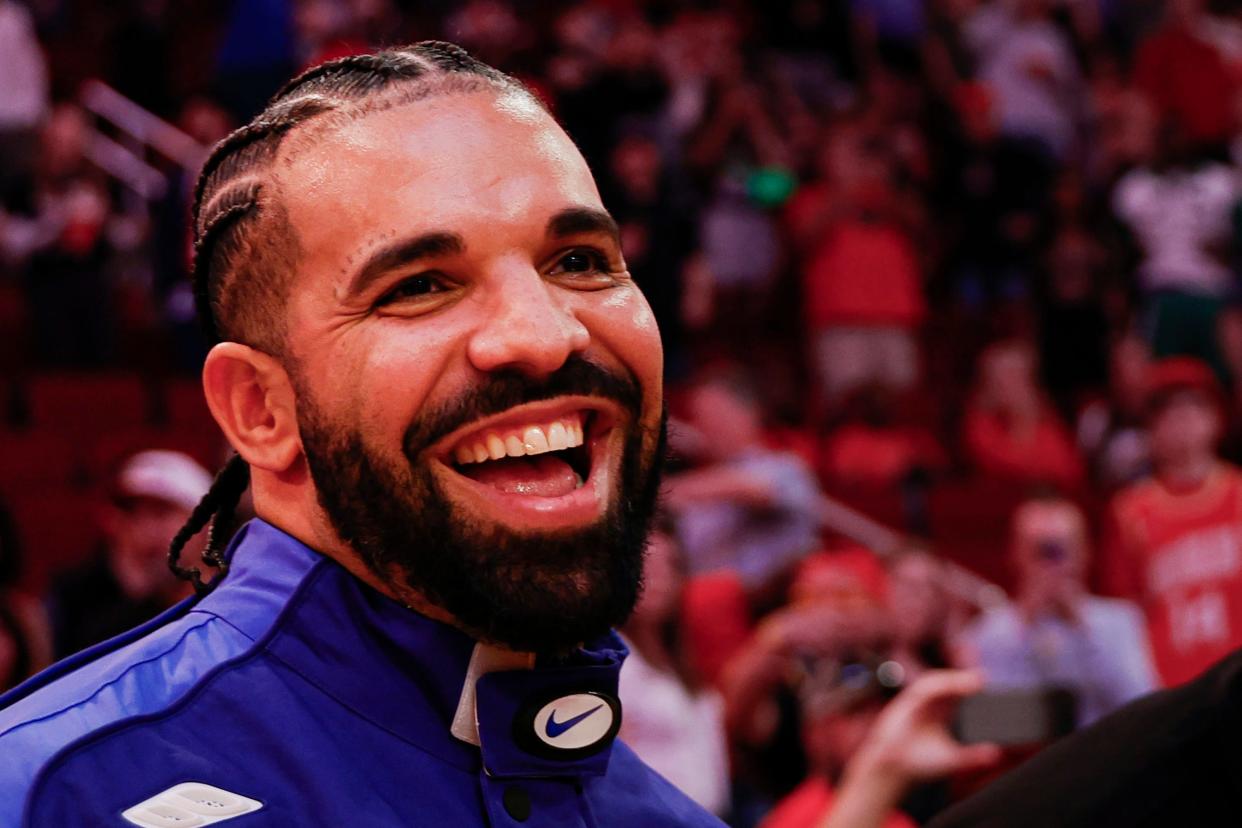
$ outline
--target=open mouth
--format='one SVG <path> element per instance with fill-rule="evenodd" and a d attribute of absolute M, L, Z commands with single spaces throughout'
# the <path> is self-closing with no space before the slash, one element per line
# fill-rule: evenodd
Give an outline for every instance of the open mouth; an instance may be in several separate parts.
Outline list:
<path fill-rule="evenodd" d="M 616 403 L 593 396 L 573 396 L 520 405 L 447 436 L 432 449 L 433 469 L 458 507 L 485 518 L 525 530 L 554 530 L 594 522 L 607 512 L 624 450 L 624 431 L 619 427 L 625 414 Z"/>
<path fill-rule="evenodd" d="M 588 410 L 576 410 L 558 416 L 547 422 L 532 422 L 483 428 L 461 439 L 453 450 L 453 469 L 463 476 L 504 493 L 543 497 L 562 497 L 582 487 L 591 475 L 592 459 L 587 437 L 590 433 L 596 413 Z"/>

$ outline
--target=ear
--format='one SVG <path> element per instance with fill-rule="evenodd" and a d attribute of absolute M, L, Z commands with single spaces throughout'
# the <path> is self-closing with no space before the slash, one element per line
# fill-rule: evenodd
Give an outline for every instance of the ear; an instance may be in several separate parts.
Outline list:
<path fill-rule="evenodd" d="M 207 356 L 203 370 L 203 387 L 210 411 L 231 444 L 251 466 L 278 473 L 288 470 L 300 458 L 301 444 L 296 415 L 295 395 L 287 373 L 279 361 L 267 354 L 236 342 L 222 342 L 213 347 Z"/>

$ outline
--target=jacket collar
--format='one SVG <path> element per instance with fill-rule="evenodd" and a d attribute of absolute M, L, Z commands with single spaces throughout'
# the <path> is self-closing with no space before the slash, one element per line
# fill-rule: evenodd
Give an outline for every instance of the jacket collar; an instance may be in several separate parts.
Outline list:
<path fill-rule="evenodd" d="M 589 693 L 606 701 L 610 709 L 590 714 L 592 726 L 611 715 L 619 727 L 620 707 L 615 703 L 620 666 L 628 652 L 614 632 L 561 659 L 518 660 L 497 656 L 494 648 L 483 648 L 463 632 L 418 613 L 382 595 L 295 538 L 263 520 L 254 520 L 241 529 L 230 548 L 230 573 L 196 608 L 222 617 L 254 639 L 267 638 L 266 651 L 310 684 L 369 722 L 463 770 L 485 768 L 492 776 L 586 776 L 604 773 L 616 727 L 592 749 L 557 750 L 527 731 L 551 734 L 575 711 L 572 700 L 557 714 L 556 699 L 578 699 Z M 471 707 L 477 730 L 470 727 Z"/>

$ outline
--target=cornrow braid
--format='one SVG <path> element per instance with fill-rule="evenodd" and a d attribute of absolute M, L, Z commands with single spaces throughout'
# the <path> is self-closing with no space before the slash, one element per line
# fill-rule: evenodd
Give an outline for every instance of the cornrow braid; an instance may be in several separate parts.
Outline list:
<path fill-rule="evenodd" d="M 218 473 L 208 491 L 192 512 L 185 525 L 179 530 L 170 543 L 168 559 L 169 567 L 178 577 L 191 582 L 199 595 L 208 592 L 215 580 L 205 583 L 198 568 L 181 566 L 180 557 L 188 541 L 210 524 L 207 543 L 202 558 L 205 563 L 219 570 L 218 578 L 228 573 L 228 564 L 224 557 L 224 545 L 217 529 L 222 525 L 231 522 L 237 506 L 249 483 L 250 468 L 239 455 L 233 455 Z"/>
<path fill-rule="evenodd" d="M 531 94 L 519 81 L 475 59 L 459 46 L 441 41 L 426 41 L 405 47 L 340 58 L 311 68 L 286 83 L 252 122 L 230 134 L 216 146 L 200 172 L 193 199 L 194 254 L 193 275 L 198 313 L 210 340 L 233 339 L 278 351 L 277 343 L 269 340 L 281 327 L 252 317 L 279 305 L 284 293 L 273 284 L 291 272 L 290 261 L 297 249 L 292 229 L 282 225 L 258 232 L 266 217 L 279 224 L 284 217 L 275 194 L 262 188 L 285 138 L 298 127 L 325 114 L 357 108 L 369 98 L 403 84 L 418 84 L 430 92 L 439 85 L 453 92 L 452 79 L 474 79 L 496 88 Z"/>
<path fill-rule="evenodd" d="M 539 102 L 519 81 L 474 58 L 457 45 L 439 41 L 425 41 L 408 46 L 341 58 L 312 67 L 283 85 L 260 114 L 217 144 L 199 172 L 192 203 L 192 226 L 194 230 L 193 293 L 199 317 L 210 343 L 226 340 L 242 342 L 278 356 L 285 345 L 282 309 L 299 251 L 297 238 L 282 205 L 271 172 L 284 141 L 301 126 L 320 118 L 363 114 L 392 97 L 386 94 L 402 85 L 412 86 L 410 102 L 420 96 L 484 88 L 522 93 Z M 199 593 L 209 590 L 219 576 L 206 583 L 197 569 L 180 565 L 181 553 L 188 540 L 210 524 L 211 530 L 203 561 L 224 573 L 227 569 L 220 529 L 228 525 L 249 481 L 249 468 L 239 456 L 232 457 L 170 545 L 169 564 L 175 575 L 192 582 Z"/>

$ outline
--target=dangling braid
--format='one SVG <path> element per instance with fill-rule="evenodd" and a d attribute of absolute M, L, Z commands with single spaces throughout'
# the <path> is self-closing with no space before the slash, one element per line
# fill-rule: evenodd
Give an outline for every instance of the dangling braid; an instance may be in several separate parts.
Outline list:
<path fill-rule="evenodd" d="M 249 465 L 238 455 L 234 455 L 218 473 L 207 493 L 197 505 L 184 526 L 180 529 L 171 542 L 169 553 L 169 566 L 178 577 L 191 581 L 196 591 L 201 594 L 209 590 L 211 585 L 203 581 L 200 571 L 196 568 L 185 567 L 180 564 L 180 556 L 188 541 L 210 524 L 208 539 L 202 558 L 205 563 L 218 569 L 220 577 L 227 573 L 228 565 L 224 558 L 224 549 L 217 532 L 218 527 L 231 521 L 237 505 L 249 484 Z"/>
<path fill-rule="evenodd" d="M 252 122 L 230 134 L 214 148 L 199 174 L 194 193 L 192 224 L 195 236 L 192 276 L 196 307 L 209 341 L 237 340 L 279 357 L 283 349 L 283 309 L 298 252 L 296 235 L 290 227 L 269 172 L 285 139 L 298 127 L 330 113 L 343 116 L 366 113 L 380 95 L 401 86 L 411 87 L 412 99 L 427 95 L 486 87 L 533 96 L 520 82 L 479 61 L 455 44 L 427 40 L 410 46 L 338 59 L 313 67 L 287 83 Z M 219 529 L 228 525 L 249 481 L 249 467 L 240 456 L 232 457 L 170 545 L 169 565 L 177 576 L 192 582 L 199 593 L 209 590 L 220 576 L 205 584 L 198 570 L 180 565 L 181 553 L 188 540 L 210 524 L 209 539 L 203 560 L 223 573 L 228 570 Z"/>

